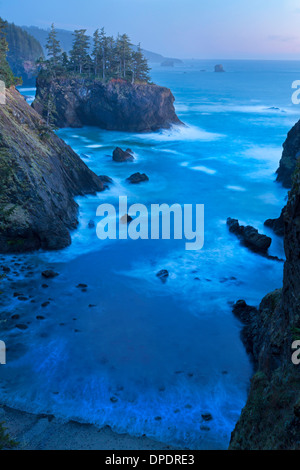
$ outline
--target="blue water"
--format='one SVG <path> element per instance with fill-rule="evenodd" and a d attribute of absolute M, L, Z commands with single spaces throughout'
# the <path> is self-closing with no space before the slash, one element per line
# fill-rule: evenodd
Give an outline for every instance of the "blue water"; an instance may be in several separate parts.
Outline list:
<path fill-rule="evenodd" d="M 270 254 L 284 257 L 282 241 L 262 225 L 265 219 L 278 216 L 285 200 L 286 191 L 274 181 L 283 142 L 289 129 L 299 117 L 299 108 L 291 104 L 291 82 L 300 78 L 300 62 L 223 61 L 226 74 L 212 74 L 214 62 L 192 62 L 173 69 L 153 68 L 152 77 L 156 83 L 170 87 L 175 95 L 177 113 L 187 127 L 149 134 L 132 134 L 104 131 L 96 128 L 64 129 L 57 132 L 97 174 L 107 174 L 115 180 L 111 189 L 95 196 L 77 199 L 80 206 L 79 227 L 72 235 L 72 246 L 58 253 L 37 253 L 6 260 L 30 264 L 33 272 L 25 277 L 18 271 L 3 283 L 5 311 L 6 315 L 19 313 L 21 319 L 14 323 L 30 322 L 28 330 L 6 329 L 1 336 L 8 345 L 8 364 L 1 368 L 0 401 L 29 411 L 53 413 L 62 419 L 75 419 L 100 426 L 109 425 L 118 432 L 128 432 L 133 435 L 146 435 L 174 446 L 195 449 L 222 449 L 228 446 L 231 432 L 246 401 L 252 367 L 240 339 L 241 326 L 231 313 L 230 302 L 242 298 L 256 306 L 265 294 L 281 286 L 283 264 L 266 259 L 247 250 L 227 230 L 226 219 L 230 216 L 252 225 L 273 238 Z M 92 219 L 97 223 L 96 208 L 103 201 L 117 205 L 119 195 L 127 195 L 129 203 L 197 203 L 205 205 L 205 245 L 200 252 L 185 251 L 185 242 L 180 240 L 100 241 L 87 223 Z M 117 164 L 112 161 L 112 152 L 117 145 L 135 151 L 135 163 Z M 129 186 L 124 180 L 136 171 L 145 172 L 151 180 L 146 184 Z M 61 274 L 42 289 L 40 272 L 50 266 Z M 161 269 L 169 269 L 170 277 L 164 285 L 155 275 Z M 29 295 L 34 302 L 21 302 L 11 296 L 16 291 Z M 213 421 L 204 424 L 201 415 L 208 412 L 213 415 Z M 76 288 L 77 283 L 87 283 L 87 293 Z M 20 90 L 31 99 L 33 90 Z M 44 309 L 40 304 L 50 298 L 50 304 Z M 36 315 L 44 315 L 46 320 L 38 321 Z"/>

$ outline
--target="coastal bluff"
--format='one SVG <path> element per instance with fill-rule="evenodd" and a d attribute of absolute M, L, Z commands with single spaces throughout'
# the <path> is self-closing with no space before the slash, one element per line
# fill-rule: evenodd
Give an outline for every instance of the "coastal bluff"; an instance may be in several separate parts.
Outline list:
<path fill-rule="evenodd" d="M 104 186 L 100 178 L 93 173 L 84 163 L 77 154 L 52 131 L 38 113 L 28 105 L 24 98 L 15 88 L 6 89 L 6 105 L 0 105 L 0 178 L 1 182 L 0 195 L 0 253 L 33 251 L 40 248 L 49 250 L 60 249 L 68 246 L 71 242 L 69 230 L 76 228 L 77 222 L 78 205 L 74 200 L 75 196 L 102 191 Z"/>
<path fill-rule="evenodd" d="M 78 128 L 85 126 L 95 126 L 103 129 L 130 132 L 151 132 L 168 128 L 175 124 L 182 124 L 176 114 L 174 106 L 175 98 L 168 88 L 146 83 L 142 84 L 132 83 L 118 79 L 105 83 L 98 79 L 63 77 L 52 78 L 41 73 L 37 80 L 37 86 L 36 99 L 31 106 L 46 120 L 50 109 L 52 114 L 52 120 L 54 125 L 59 128 L 69 127 Z"/>
<path fill-rule="evenodd" d="M 297 162 L 300 156 L 300 119 L 292 128 L 289 132 L 285 141 L 283 145 L 283 151 L 278 170 L 277 171 L 277 181 L 281 183 L 284 187 L 288 188 L 292 188 L 292 181 L 293 175 L 295 171 Z"/>
<path fill-rule="evenodd" d="M 292 345 L 294 341 L 300 340 L 300 161 L 295 166 L 292 189 L 289 193 L 288 202 L 282 213 L 284 232 L 284 243 L 286 258 L 284 269 L 283 287 L 267 295 L 262 301 L 256 313 L 249 316 L 246 309 L 242 314 L 243 320 L 247 328 L 242 332 L 254 361 L 256 372 L 252 378 L 250 392 L 246 405 L 232 434 L 230 445 L 231 450 L 285 450 L 300 449 L 300 366 L 292 364 Z"/>

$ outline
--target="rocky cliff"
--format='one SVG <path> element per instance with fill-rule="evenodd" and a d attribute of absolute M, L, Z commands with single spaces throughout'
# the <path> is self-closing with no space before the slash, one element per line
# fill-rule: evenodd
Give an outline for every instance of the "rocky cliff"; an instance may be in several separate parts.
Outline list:
<path fill-rule="evenodd" d="M 289 132 L 286 140 L 283 145 L 283 152 L 279 167 L 277 171 L 277 181 L 282 183 L 284 187 L 291 188 L 292 184 L 292 176 L 295 170 L 297 162 L 300 156 L 300 121 L 298 121 Z"/>
<path fill-rule="evenodd" d="M 134 132 L 146 132 L 155 131 L 161 128 L 168 128 L 173 124 L 181 124 L 174 110 L 174 97 L 169 89 L 151 84 L 133 84 L 120 80 L 113 80 L 105 84 L 98 80 L 93 80 L 74 78 L 61 78 L 52 79 L 41 73 L 37 80 L 37 91 L 36 98 L 33 104 L 34 109 L 46 119 L 49 114 L 49 109 L 53 110 L 52 114 L 53 124 L 59 127 L 81 127 L 85 125 L 97 126 L 104 129 Z"/>
<path fill-rule="evenodd" d="M 291 359 L 292 353 L 291 345 L 294 340 L 300 339 L 300 163 L 298 162 L 294 175 L 292 189 L 289 194 L 288 202 L 283 212 L 284 226 L 284 238 L 286 258 L 284 273 L 283 288 L 267 295 L 263 300 L 256 314 L 250 316 L 243 335 L 253 356 L 256 367 L 256 372 L 252 380 L 248 401 L 232 434 L 230 449 L 300 449 L 300 367 L 293 364 Z M 285 145 L 285 151 L 290 145 L 289 139 L 294 137 L 294 130 L 289 136 Z"/>
<path fill-rule="evenodd" d="M 77 154 L 48 128 L 40 115 L 31 108 L 20 94 L 12 87 L 6 91 L 6 104 L 0 106 L 0 252 L 11 252 L 32 250 L 41 248 L 46 249 L 60 249 L 71 243 L 69 230 L 76 227 L 78 207 L 73 198 L 77 195 L 82 195 L 103 190 L 103 183 L 82 161 Z"/>

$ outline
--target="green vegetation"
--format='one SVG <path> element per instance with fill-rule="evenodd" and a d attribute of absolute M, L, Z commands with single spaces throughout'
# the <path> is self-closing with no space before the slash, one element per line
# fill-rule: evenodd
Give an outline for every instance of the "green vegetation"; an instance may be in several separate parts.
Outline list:
<path fill-rule="evenodd" d="M 11 23 L 7 23 L 5 28 L 6 38 L 8 46 L 7 60 L 15 76 L 22 76 L 23 80 L 26 81 L 34 80 L 38 72 L 37 62 L 43 55 L 43 50 L 40 44 L 36 39 L 21 28 Z"/>
<path fill-rule="evenodd" d="M 13 85 L 19 84 L 22 80 L 15 77 L 9 65 L 7 60 L 8 48 L 8 44 L 6 38 L 6 30 L 7 22 L 0 18 L 0 80 L 2 80 L 7 88 Z"/>
<path fill-rule="evenodd" d="M 142 52 L 140 44 L 135 52 L 132 48 L 132 45 L 129 38 L 126 34 L 120 35 L 115 39 L 111 36 L 107 36 L 103 28 L 101 30 L 97 29 L 93 36 L 93 44 L 91 49 L 90 40 L 85 29 L 75 30 L 73 34 L 74 36 L 73 46 L 69 56 L 62 49 L 53 24 L 52 25 L 46 45 L 48 53 L 48 60 L 41 61 L 42 73 L 53 77 L 62 76 L 77 76 L 93 78 L 97 78 L 105 82 L 109 81 L 113 79 L 124 80 L 133 83 L 149 83 L 150 79 L 149 74 L 150 69 L 147 61 Z"/>
<path fill-rule="evenodd" d="M 16 446 L 18 444 L 10 438 L 6 431 L 6 429 L 3 425 L 3 423 L 0 423 L 0 450 L 2 450 L 5 448 L 11 448 Z"/>

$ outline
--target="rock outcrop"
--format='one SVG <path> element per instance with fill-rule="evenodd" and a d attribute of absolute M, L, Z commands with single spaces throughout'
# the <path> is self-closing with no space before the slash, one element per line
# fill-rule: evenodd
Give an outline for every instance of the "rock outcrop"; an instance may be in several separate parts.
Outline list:
<path fill-rule="evenodd" d="M 228 218 L 227 223 L 230 232 L 234 233 L 242 242 L 242 243 L 253 251 L 259 253 L 266 254 L 272 242 L 272 239 L 263 234 L 259 234 L 258 230 L 250 226 L 244 226 L 240 225 L 237 219 Z"/>
<path fill-rule="evenodd" d="M 123 162 L 130 162 L 134 161 L 134 157 L 131 150 L 129 149 L 128 149 L 125 151 L 120 148 L 121 147 L 116 147 L 114 151 L 113 152 L 113 161 L 120 163 Z"/>
<path fill-rule="evenodd" d="M 142 182 L 146 182 L 149 181 L 149 177 L 144 173 L 142 173 L 142 174 L 138 172 L 133 174 L 128 178 L 127 177 L 127 181 L 132 184 L 138 184 Z"/>
<path fill-rule="evenodd" d="M 214 71 L 217 73 L 223 73 L 225 72 L 224 68 L 222 64 L 219 64 L 215 66 Z"/>
<path fill-rule="evenodd" d="M 276 235 L 283 237 L 284 235 L 284 224 L 283 209 L 281 213 L 282 214 L 278 217 L 280 218 L 273 219 L 269 219 L 264 222 L 264 225 L 267 227 L 272 229 Z"/>
<path fill-rule="evenodd" d="M 293 127 L 289 132 L 286 140 L 283 145 L 283 151 L 279 167 L 277 171 L 277 181 L 282 183 L 283 186 L 287 188 L 291 188 L 292 184 L 292 179 L 296 166 L 298 160 L 299 162 L 300 152 L 300 119 Z"/>
<path fill-rule="evenodd" d="M 6 91 L 6 104 L 0 106 L 0 252 L 18 252 L 39 249 L 60 249 L 70 244 L 71 240 L 69 231 L 77 226 L 77 218 L 78 206 L 74 200 L 74 196 L 101 191 L 104 187 L 101 181 L 83 162 L 76 153 L 47 127 L 40 115 L 29 106 L 19 92 L 12 87 Z"/>
<path fill-rule="evenodd" d="M 86 125 L 95 126 L 105 129 L 133 132 L 149 132 L 164 128 L 168 128 L 173 124 L 182 124 L 175 113 L 174 102 L 174 97 L 169 89 L 152 84 L 132 84 L 122 80 L 112 80 L 106 84 L 101 81 L 75 78 L 62 78 L 52 79 L 41 73 L 37 80 L 37 95 L 32 107 L 46 119 L 49 112 L 49 105 L 54 111 L 52 116 L 54 124 L 59 128 L 68 127 L 81 127 Z"/>
<path fill-rule="evenodd" d="M 283 212 L 285 232 L 284 237 L 286 259 L 284 270 L 283 288 L 267 295 L 261 303 L 256 315 L 252 315 L 247 326 L 248 344 L 252 344 L 252 352 L 256 365 L 256 372 L 252 379 L 250 391 L 247 403 L 236 426 L 231 438 L 230 449 L 271 449 L 275 450 L 300 449 L 300 365 L 294 365 L 291 358 L 293 352 L 291 348 L 293 341 L 300 340 L 300 166 L 298 162 L 294 177 L 293 187 L 289 194 L 288 202 Z"/>

